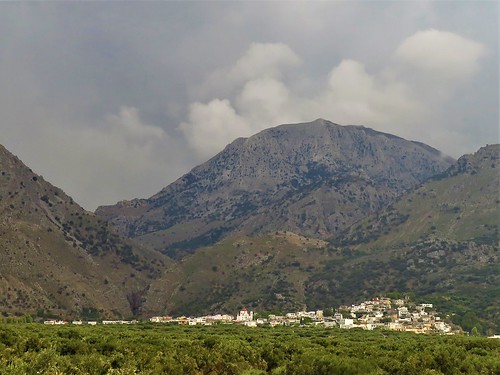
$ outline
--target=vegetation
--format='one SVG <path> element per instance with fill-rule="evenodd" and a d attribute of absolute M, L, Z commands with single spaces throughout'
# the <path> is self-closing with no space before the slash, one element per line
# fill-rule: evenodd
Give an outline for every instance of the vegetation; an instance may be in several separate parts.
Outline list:
<path fill-rule="evenodd" d="M 33 324 L 0 324 L 0 373 L 5 374 L 245 374 L 385 374 L 496 374 L 500 372 L 500 340 L 477 337 L 455 336 L 433 336 L 383 331 L 368 332 L 306 327 L 259 328 L 255 329 L 239 326 L 192 327 L 144 324 L 133 326 L 48 326 Z"/>

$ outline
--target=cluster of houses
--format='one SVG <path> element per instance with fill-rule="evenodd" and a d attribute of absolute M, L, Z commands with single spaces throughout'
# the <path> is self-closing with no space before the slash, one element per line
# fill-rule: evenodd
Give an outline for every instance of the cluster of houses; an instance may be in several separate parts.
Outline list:
<path fill-rule="evenodd" d="M 81 325 L 85 324 L 90 325 L 97 325 L 98 323 L 97 321 L 90 321 L 74 320 L 70 322 L 68 322 L 70 321 L 50 319 L 52 320 L 46 320 L 45 319 L 44 324 L 49 325 L 67 325 L 65 324 Z M 100 323 L 105 325 L 116 324 L 135 324 L 140 322 L 136 320 L 104 320 L 100 322 Z"/>
<path fill-rule="evenodd" d="M 312 325 L 330 327 L 338 327 L 347 329 L 354 328 L 360 328 L 366 330 L 372 330 L 379 327 L 392 330 L 422 333 L 437 333 L 451 334 L 461 332 L 445 322 L 439 317 L 431 304 L 416 304 L 407 299 L 374 298 L 371 300 L 365 301 L 357 305 L 339 307 L 333 315 L 325 316 L 323 310 L 290 312 L 283 315 L 270 315 L 266 317 L 254 317 L 254 313 L 244 308 L 235 316 L 218 314 L 199 317 L 187 317 L 183 316 L 175 318 L 170 316 L 161 316 L 153 317 L 149 320 L 154 323 L 167 323 L 184 325 L 240 324 L 251 327 L 262 325 L 276 326 L 281 325 L 287 326 L 296 325 Z"/>
<path fill-rule="evenodd" d="M 334 319 L 338 322 L 341 328 L 353 328 L 357 327 L 369 330 L 379 327 L 400 331 L 406 331 L 418 333 L 429 333 L 436 332 L 450 334 L 461 332 L 460 328 L 455 328 L 442 320 L 433 307 L 433 304 L 426 303 L 416 304 L 407 299 L 374 298 L 374 299 L 350 306 L 341 306 L 338 310 L 344 312 L 345 316 L 339 312 L 334 315 Z"/>

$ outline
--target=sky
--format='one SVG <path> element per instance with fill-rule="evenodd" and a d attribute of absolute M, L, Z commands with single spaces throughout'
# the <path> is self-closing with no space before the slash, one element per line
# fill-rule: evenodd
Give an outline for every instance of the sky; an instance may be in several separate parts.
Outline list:
<path fill-rule="evenodd" d="M 321 118 L 343 125 L 361 125 L 428 144 L 455 158 L 499 141 L 499 4 L 495 1 L 221 1 L 161 2 L 0 2 L 0 143 L 46 180 L 59 187 L 88 210 L 127 199 L 149 197 L 223 149 L 229 142 L 280 124 L 306 122 Z"/>

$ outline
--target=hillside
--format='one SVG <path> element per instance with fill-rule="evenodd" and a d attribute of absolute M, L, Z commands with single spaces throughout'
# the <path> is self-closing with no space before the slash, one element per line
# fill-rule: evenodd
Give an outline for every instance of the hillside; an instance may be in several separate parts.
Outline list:
<path fill-rule="evenodd" d="M 255 236 L 240 236 L 226 239 L 212 246 L 200 249 L 192 255 L 186 257 L 180 262 L 168 268 L 162 278 L 155 281 L 149 289 L 144 311 L 156 311 L 165 314 L 184 314 L 189 315 L 202 312 L 224 312 L 232 314 L 243 306 L 258 310 L 281 309 L 301 309 L 305 307 L 304 283 L 313 271 L 321 266 L 322 261 L 333 256 L 326 249 L 327 242 L 319 240 L 307 238 L 288 232 L 277 232 L 271 235 Z"/>
<path fill-rule="evenodd" d="M 485 330 L 500 326 L 500 255 L 498 226 L 500 222 L 500 144 L 481 148 L 476 154 L 462 156 L 452 167 L 403 197 L 385 209 L 346 231 L 343 236 L 333 241 L 336 248 L 342 249 L 350 255 L 339 262 L 327 262 L 321 271 L 309 280 L 307 287 L 310 304 L 324 302 L 326 296 L 331 300 L 345 299 L 345 296 L 396 290 L 415 293 L 435 302 L 441 309 L 455 312 L 455 322 L 467 327 L 479 316 L 483 320 L 479 324 Z"/>
<path fill-rule="evenodd" d="M 500 326 L 500 278 L 499 240 L 498 226 L 500 222 L 499 177 L 499 145 L 483 147 L 476 154 L 463 156 L 445 172 L 420 185 L 383 209 L 352 226 L 328 243 L 281 231 L 270 234 L 246 236 L 235 235 L 208 247 L 202 248 L 167 270 L 162 279 L 156 280 L 149 291 L 145 309 L 154 302 L 163 312 L 191 314 L 212 311 L 232 311 L 243 306 L 258 310 L 305 308 L 312 309 L 353 303 L 357 300 L 388 292 L 404 292 L 437 304 L 440 310 L 453 314 L 454 321 L 470 331 L 475 325 L 484 332 L 492 332 Z"/>
<path fill-rule="evenodd" d="M 159 276 L 163 267 L 169 263 L 168 259 L 160 254 L 140 248 L 129 240 L 122 238 L 101 219 L 83 209 L 61 190 L 53 186 L 28 168 L 16 157 L 0 145 L 0 309 L 3 314 L 26 313 L 66 317 L 129 316 L 139 313 L 144 295 L 151 279 Z"/>
<path fill-rule="evenodd" d="M 124 234 L 169 255 L 181 258 L 185 253 L 216 242 L 235 233 L 245 234 L 270 233 L 277 230 L 285 230 L 320 239 L 327 239 L 339 233 L 371 213 L 376 212 L 407 190 L 449 167 L 452 161 L 428 146 L 360 126 L 341 126 L 321 119 L 310 123 L 278 126 L 261 132 L 247 139 L 237 139 L 212 159 L 194 169 L 149 199 L 137 199 L 99 208 L 96 213 L 107 220 Z"/>
<path fill-rule="evenodd" d="M 482 148 L 472 155 L 464 155 L 451 167 L 445 172 L 432 177 L 429 181 L 407 195 L 402 199 L 361 223 L 350 228 L 335 242 L 340 245 L 349 244 L 361 249 L 366 248 L 363 244 L 369 242 L 371 247 L 375 246 L 384 247 L 399 245 L 404 242 L 412 242 L 429 237 L 460 241 L 471 241 L 492 245 L 497 244 L 500 221 L 500 190 L 499 186 L 500 172 L 499 162 L 500 156 L 500 145 L 490 145 Z"/>

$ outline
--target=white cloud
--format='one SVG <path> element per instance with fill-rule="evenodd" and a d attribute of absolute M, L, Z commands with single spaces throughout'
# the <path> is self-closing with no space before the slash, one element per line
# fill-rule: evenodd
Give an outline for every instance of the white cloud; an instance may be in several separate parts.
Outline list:
<path fill-rule="evenodd" d="M 301 60 L 290 48 L 282 44 L 252 44 L 246 53 L 230 68 L 226 70 L 226 83 L 233 88 L 224 99 L 210 100 L 206 105 L 198 101 L 190 106 L 189 121 L 182 123 L 180 128 L 190 145 L 200 157 L 210 157 L 238 136 L 247 136 L 268 127 L 284 123 L 307 121 L 322 117 L 343 124 L 362 124 L 405 137 L 430 143 L 436 147 L 449 148 L 449 142 L 460 138 L 452 124 L 441 123 L 444 115 L 442 107 L 451 100 L 457 87 L 466 82 L 478 71 L 480 59 L 485 55 L 485 46 L 456 34 L 432 29 L 418 32 L 401 42 L 384 68 L 375 72 L 369 72 L 363 63 L 352 59 L 345 59 L 332 68 L 323 85 L 313 95 L 303 95 L 293 90 L 300 78 L 288 77 L 284 72 L 291 67 L 296 67 Z M 210 86 L 214 77 L 213 73 L 207 81 Z M 442 131 L 433 131 L 438 126 Z"/>
<path fill-rule="evenodd" d="M 285 69 L 298 66 L 302 60 L 286 45 L 282 43 L 252 43 L 249 48 L 241 58 L 236 63 L 229 73 L 229 78 L 237 82 L 244 82 L 248 80 L 259 78 L 274 78 L 278 79 L 282 78 Z"/>
<path fill-rule="evenodd" d="M 111 114 L 105 117 L 108 125 L 108 131 L 112 133 L 116 132 L 116 134 L 131 142 L 140 142 L 160 138 L 160 139 L 166 136 L 165 132 L 162 128 L 146 124 L 141 121 L 137 108 L 124 106 L 121 106 L 119 114 Z"/>
<path fill-rule="evenodd" d="M 363 64 L 353 60 L 343 60 L 340 64 L 331 71 L 328 81 L 330 88 L 336 91 L 341 91 L 343 96 L 360 99 L 360 88 L 372 90 L 374 85 L 374 79 L 367 73 Z"/>
<path fill-rule="evenodd" d="M 352 60 L 343 60 L 337 67 L 333 68 L 329 75 L 328 84 L 324 91 L 319 96 L 316 102 L 318 106 L 317 110 L 338 122 L 352 124 L 361 123 L 386 127 L 392 124 L 406 124 L 405 118 L 418 112 L 421 117 L 425 117 L 425 109 L 413 97 L 407 85 L 402 81 L 396 80 L 385 72 L 381 72 L 377 74 L 369 74 L 362 63 Z"/>
<path fill-rule="evenodd" d="M 245 84 L 237 98 L 236 105 L 242 115 L 249 123 L 254 133 L 272 124 L 280 124 L 291 120 L 291 115 L 289 107 L 291 99 L 289 91 L 284 83 L 275 79 L 266 77 L 252 80 Z"/>
<path fill-rule="evenodd" d="M 486 54 L 486 48 L 481 44 L 453 33 L 434 29 L 427 30 L 418 32 L 405 40 L 396 50 L 394 56 L 397 61 L 421 71 L 422 73 L 431 75 L 433 79 L 452 81 L 460 81 L 469 79 L 479 68 L 479 60 Z"/>
<path fill-rule="evenodd" d="M 209 100 L 214 97 L 223 96 L 230 96 L 234 95 L 248 82 L 255 79 L 262 79 L 266 78 L 280 80 L 284 78 L 288 72 L 301 65 L 301 59 L 292 51 L 290 47 L 282 43 L 252 43 L 245 52 L 232 66 L 219 69 L 211 73 L 203 83 L 195 89 L 197 97 L 203 97 Z"/>
<path fill-rule="evenodd" d="M 324 91 L 319 97 L 318 103 L 329 111 L 327 114 L 329 118 L 334 118 L 336 122 L 345 123 L 356 123 L 360 121 L 373 120 L 376 115 L 373 103 L 376 99 L 377 95 L 380 95 L 379 88 L 375 87 L 375 79 L 367 73 L 363 64 L 353 60 L 343 60 L 337 67 L 333 68 L 329 75 L 328 83 Z"/>
<path fill-rule="evenodd" d="M 236 113 L 228 99 L 223 100 L 215 99 L 206 104 L 200 103 L 194 103 L 190 105 L 189 121 L 182 123 L 179 127 L 190 145 L 202 160 L 215 155 L 223 147 L 238 137 L 251 135 L 251 128 L 245 120 Z"/>

